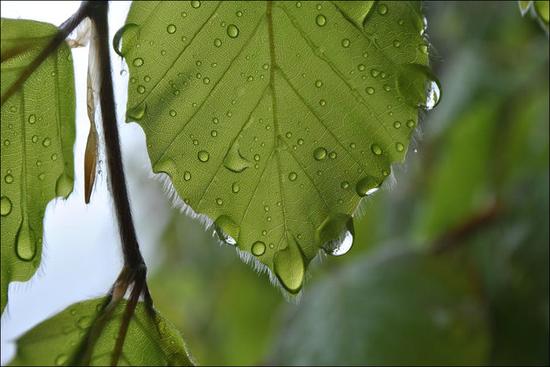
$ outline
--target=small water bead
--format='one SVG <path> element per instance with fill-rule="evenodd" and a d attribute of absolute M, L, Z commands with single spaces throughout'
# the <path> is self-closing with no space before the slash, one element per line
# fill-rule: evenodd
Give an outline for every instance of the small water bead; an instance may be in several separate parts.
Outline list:
<path fill-rule="evenodd" d="M 166 50 L 161 50 L 161 56 L 165 56 L 166 54 Z"/>
<path fill-rule="evenodd" d="M 329 157 L 332 159 L 338 158 L 337 157 L 337 153 L 334 151 L 333 151 L 329 153 Z"/>
<path fill-rule="evenodd" d="M 401 122 L 399 121 L 395 121 L 393 125 L 395 129 L 399 129 L 401 126 Z"/>
<path fill-rule="evenodd" d="M 35 114 L 31 114 L 28 119 L 28 121 L 30 124 L 34 124 L 36 121 L 36 116 Z"/>
<path fill-rule="evenodd" d="M 356 144 L 352 142 L 352 144 L 351 142 L 349 146 L 351 147 L 349 148 L 355 149 L 356 148 Z"/>
<path fill-rule="evenodd" d="M 239 29 L 236 25 L 232 24 L 230 24 L 227 28 L 227 35 L 231 38 L 237 38 L 239 34 Z"/>
<path fill-rule="evenodd" d="M 57 159 L 57 153 L 56 155 L 55 153 L 51 155 L 51 159 L 52 161 L 56 161 Z"/>
<path fill-rule="evenodd" d="M 203 80 L 204 85 L 205 84 L 209 84 L 210 83 L 210 79 L 207 77 L 206 76 Z"/>
<path fill-rule="evenodd" d="M 321 27 L 326 25 L 327 20 L 325 16 L 321 14 L 319 14 L 316 18 L 316 24 Z"/>
<path fill-rule="evenodd" d="M 239 17 L 241 17 L 243 14 L 243 12 L 239 10 L 239 11 L 236 12 L 236 16 Z"/>
<path fill-rule="evenodd" d="M 388 11 L 388 9 L 386 5 L 384 4 L 379 4 L 377 9 L 379 14 L 382 15 L 386 15 Z"/>
<path fill-rule="evenodd" d="M 273 221 L 272 220 L 271 216 L 269 216 L 265 219 L 269 222 Z"/>
<path fill-rule="evenodd" d="M 10 144 L 10 140 L 6 139 L 4 142 L 5 147 L 6 146 L 9 146 Z"/>
<path fill-rule="evenodd" d="M 14 113 L 17 112 L 17 107 L 15 105 L 11 105 L 13 106 L 10 106 L 9 110 Z"/>
<path fill-rule="evenodd" d="M 214 45 L 215 47 L 219 47 L 223 44 L 222 43 L 221 39 L 217 38 L 214 41 Z"/>
<path fill-rule="evenodd" d="M 32 142 L 35 143 L 38 141 L 38 137 L 37 135 L 33 135 L 31 139 Z"/>
<path fill-rule="evenodd" d="M 326 101 L 323 99 L 322 98 L 319 102 L 319 103 L 321 106 L 325 106 L 326 105 Z"/>
<path fill-rule="evenodd" d="M 297 140 L 297 144 L 299 145 L 303 145 L 304 144 L 304 140 L 300 138 L 300 139 Z"/>
<path fill-rule="evenodd" d="M 367 94 L 372 95 L 375 93 L 375 89 L 372 87 L 367 87 L 366 90 Z"/>
<path fill-rule="evenodd" d="M 261 160 L 260 159 L 260 155 L 256 154 L 254 156 L 254 160 L 257 161 Z"/>
<path fill-rule="evenodd" d="M 358 70 L 360 71 L 364 71 L 366 67 L 365 66 L 364 64 L 359 64 L 357 67 Z"/>
<path fill-rule="evenodd" d="M 323 147 L 317 147 L 313 152 L 313 156 L 315 160 L 320 161 L 326 158 L 327 154 L 327 150 Z"/>
<path fill-rule="evenodd" d="M 2 216 L 6 216 L 10 214 L 12 210 L 12 203 L 10 199 L 6 196 L 2 196 L 0 199 L 0 215 Z"/>
<path fill-rule="evenodd" d="M 223 206 L 223 200 L 221 198 L 217 198 L 216 201 L 217 205 L 221 206 L 222 204 Z"/>
<path fill-rule="evenodd" d="M 216 137 L 218 134 L 217 130 L 212 130 L 210 134 L 212 137 Z"/>
<path fill-rule="evenodd" d="M 263 236 L 266 236 L 267 235 L 267 231 L 265 230 L 263 230 L 262 233 Z"/>
<path fill-rule="evenodd" d="M 416 124 L 415 123 L 413 120 L 408 120 L 406 123 L 406 125 L 407 127 L 412 129 L 413 128 L 414 128 Z"/>
<path fill-rule="evenodd" d="M 144 60 L 141 58 L 135 58 L 133 61 L 133 65 L 137 67 L 141 67 L 144 63 Z"/>
<path fill-rule="evenodd" d="M 37 167 L 40 167 L 42 165 L 42 161 L 41 160 L 37 160 L 35 163 Z"/>
<path fill-rule="evenodd" d="M 402 143 L 398 142 L 395 145 L 396 150 L 399 152 L 403 152 L 404 148 L 404 145 Z"/>
<path fill-rule="evenodd" d="M 187 17 L 187 13 L 185 12 L 181 12 L 181 14 L 180 14 L 182 18 L 186 18 Z"/>
<path fill-rule="evenodd" d="M 345 38 L 346 39 L 343 39 L 341 43 L 342 47 L 347 48 L 349 47 L 351 43 L 349 39 Z"/>
<path fill-rule="evenodd" d="M 237 182 L 233 182 L 232 187 L 232 192 L 234 193 L 238 193 L 240 191 L 240 187 L 238 183 Z"/>
<path fill-rule="evenodd" d="M 382 175 L 385 177 L 389 176 L 389 172 L 390 173 L 388 170 L 384 169 L 383 171 L 382 169 Z"/>
<path fill-rule="evenodd" d="M 376 78 L 380 73 L 380 71 L 376 69 L 371 69 L 370 73 L 373 78 Z"/>
<path fill-rule="evenodd" d="M 251 252 L 256 256 L 261 256 L 265 253 L 266 249 L 265 243 L 261 241 L 257 241 L 252 245 Z"/>
<path fill-rule="evenodd" d="M 64 365 L 67 361 L 68 359 L 67 355 L 63 354 L 61 354 L 57 356 L 55 360 L 55 365 L 60 366 Z"/>
<path fill-rule="evenodd" d="M 77 322 L 77 327 L 81 329 L 86 329 L 90 327 L 93 321 L 91 317 L 87 316 L 82 316 Z"/>
<path fill-rule="evenodd" d="M 390 86 L 386 84 L 386 85 L 383 86 L 383 89 L 387 92 L 391 91 L 391 87 Z"/>
<path fill-rule="evenodd" d="M 376 155 L 381 155 L 383 151 L 382 151 L 381 147 L 377 144 L 372 144 L 371 147 L 371 151 Z"/>
<path fill-rule="evenodd" d="M 199 146 L 199 141 L 197 139 L 193 139 L 192 141 L 193 145 L 197 146 L 198 144 Z"/>
<path fill-rule="evenodd" d="M 295 181 L 297 178 L 297 174 L 294 172 L 290 172 L 288 176 L 289 180 L 291 181 Z"/>
<path fill-rule="evenodd" d="M 203 162 L 207 162 L 209 159 L 209 153 L 207 151 L 201 150 L 203 151 L 199 151 L 197 156 L 199 160 L 199 161 Z"/>
<path fill-rule="evenodd" d="M 169 24 L 166 29 L 169 34 L 173 34 L 175 33 L 177 28 L 176 27 L 174 24 Z"/>
<path fill-rule="evenodd" d="M 212 121 L 214 124 L 218 124 L 219 123 L 219 119 L 215 117 L 212 119 Z"/>
<path fill-rule="evenodd" d="M 172 109 L 173 110 L 170 110 L 169 114 L 171 117 L 175 117 L 177 114 L 177 112 L 176 111 Z"/>
<path fill-rule="evenodd" d="M 149 82 L 151 79 L 151 77 L 147 75 L 145 77 L 144 75 L 144 80 L 145 82 Z"/>
<path fill-rule="evenodd" d="M 8 184 L 9 184 L 13 183 L 14 179 L 12 175 L 11 174 L 7 174 L 4 179 L 4 181 Z"/>
<path fill-rule="evenodd" d="M 315 85 L 318 89 L 319 88 L 323 86 L 323 82 L 320 80 L 316 80 Z"/>
<path fill-rule="evenodd" d="M 424 54 L 428 54 L 428 46 L 426 44 L 422 44 L 418 46 L 419 51 L 423 53 Z"/>
<path fill-rule="evenodd" d="M 285 134 L 285 135 L 287 138 L 291 138 L 292 137 L 292 133 L 290 131 Z"/>
<path fill-rule="evenodd" d="M 200 7 L 201 5 L 201 1 L 191 1 L 191 6 L 196 9 Z"/>
<path fill-rule="evenodd" d="M 137 88 L 137 92 L 141 94 L 145 93 L 146 88 L 143 85 L 139 85 Z"/>
<path fill-rule="evenodd" d="M 301 8 L 302 6 L 302 4 L 299 0 L 297 3 L 296 1 L 296 6 L 297 8 Z"/>
<path fill-rule="evenodd" d="M 401 46 L 401 42 L 399 40 L 395 40 L 393 41 L 393 45 L 395 48 L 399 48 Z"/>
<path fill-rule="evenodd" d="M 340 186 L 341 186 L 342 189 L 346 189 L 349 188 L 349 182 L 345 181 L 343 181 Z"/>
<path fill-rule="evenodd" d="M 403 19 L 399 19 L 398 21 L 398 25 L 403 25 L 404 24 L 404 20 Z"/>

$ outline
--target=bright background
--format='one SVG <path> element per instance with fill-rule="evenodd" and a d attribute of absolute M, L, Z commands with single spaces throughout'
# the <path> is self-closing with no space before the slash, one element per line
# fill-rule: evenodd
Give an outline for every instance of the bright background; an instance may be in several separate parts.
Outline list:
<path fill-rule="evenodd" d="M 424 116 L 420 131 L 405 163 L 394 168 L 396 183 L 375 195 L 366 205 L 366 215 L 355 220 L 356 237 L 353 249 L 344 257 L 327 257 L 312 269 L 299 304 L 289 303 L 266 279 L 241 262 L 232 247 L 220 246 L 198 223 L 171 208 L 159 182 L 152 179 L 143 133 L 137 124 L 119 123 L 133 211 L 141 247 L 149 267 L 149 283 L 157 309 L 180 329 L 200 364 L 331 364 L 424 363 L 485 364 L 548 364 L 549 255 L 548 36 L 531 16 L 521 17 L 516 2 L 424 2 L 432 51 L 432 63 L 442 83 L 443 99 L 437 108 Z M 51 202 L 46 210 L 43 262 L 31 281 L 10 283 L 8 305 L 1 319 L 1 362 L 6 365 L 15 353 L 14 340 L 30 328 L 74 302 L 103 295 L 119 273 L 122 262 L 105 174 L 101 174 L 90 205 L 83 204 L 83 156 L 88 127 L 85 104 L 87 47 L 73 50 L 77 98 L 77 139 L 75 147 L 76 176 L 75 191 L 68 199 Z M 35 19 L 59 25 L 77 9 L 80 2 L 1 2 L 2 17 Z M 127 78 L 121 58 L 112 52 L 119 121 L 124 121 Z M 111 33 L 122 27 L 130 2 L 111 2 Z M 494 210 L 494 216 L 462 232 L 456 230 Z M 430 255 L 437 242 L 450 246 L 441 255 Z"/>

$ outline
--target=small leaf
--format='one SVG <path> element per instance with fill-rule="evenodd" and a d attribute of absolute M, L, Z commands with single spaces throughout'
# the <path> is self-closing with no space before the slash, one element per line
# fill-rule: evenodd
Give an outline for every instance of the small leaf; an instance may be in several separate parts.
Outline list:
<path fill-rule="evenodd" d="M 10 364 L 14 366 L 25 365 L 69 365 L 78 360 L 78 350 L 85 341 L 89 331 L 99 315 L 106 298 L 99 298 L 74 304 L 51 318 L 44 321 L 23 335 L 17 342 L 17 354 Z M 186 350 L 185 344 L 179 332 L 157 312 L 153 321 L 145 308 L 144 304 L 140 302 L 137 306 L 133 317 L 129 325 L 119 365 L 189 366 L 193 364 Z M 96 343 L 91 358 L 91 365 L 111 365 L 111 355 L 119 329 L 126 302 L 125 299 L 117 306 Z"/>
<path fill-rule="evenodd" d="M 1 108 L 1 225 L 2 229 L 1 244 L 2 253 L 1 262 L 1 311 L 6 306 L 8 283 L 12 281 L 27 281 L 40 264 L 42 245 L 44 211 L 48 202 L 55 197 L 67 197 L 73 189 L 73 146 L 75 138 L 75 102 L 73 68 L 70 50 L 66 44 L 61 44 L 8 100 L 3 101 Z M 1 19 L 1 86 L 2 94 L 11 87 L 18 77 L 40 52 L 57 32 L 57 28 L 50 24 L 27 20 Z"/>
<path fill-rule="evenodd" d="M 402 161 L 418 119 L 418 107 L 432 108 L 439 99 L 439 86 L 428 68 L 428 46 L 423 36 L 425 27 L 418 3 L 410 2 L 192 2 L 133 2 L 125 25 L 115 36 L 115 49 L 126 58 L 130 73 L 127 120 L 136 121 L 144 128 L 154 172 L 167 172 L 179 196 L 195 211 L 211 218 L 220 238 L 237 247 L 262 268 L 268 268 L 289 292 L 296 293 L 301 289 L 308 264 L 322 248 L 334 255 L 344 254 L 350 248 L 354 237 L 346 224 L 362 198 L 375 192 L 390 173 L 390 164 Z"/>

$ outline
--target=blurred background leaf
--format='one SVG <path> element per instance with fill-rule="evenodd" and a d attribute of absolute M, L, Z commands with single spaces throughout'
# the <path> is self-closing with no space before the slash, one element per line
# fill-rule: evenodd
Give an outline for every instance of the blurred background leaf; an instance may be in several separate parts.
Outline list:
<path fill-rule="evenodd" d="M 393 167 L 394 182 L 365 202 L 362 216 L 355 219 L 356 236 L 354 248 L 344 257 L 323 257 L 322 264 L 312 267 L 299 305 L 286 301 L 279 291 L 235 257 L 234 249 L 220 245 L 200 223 L 172 210 L 151 269 L 151 287 L 156 305 L 186 336 L 190 349 L 200 364 L 268 364 L 279 363 L 324 364 L 409 363 L 444 364 L 548 364 L 549 302 L 548 228 L 549 148 L 548 37 L 534 20 L 519 16 L 517 2 L 424 2 L 433 64 L 443 86 L 443 98 L 438 107 L 423 118 L 420 131 L 404 164 Z M 144 182 L 150 182 L 144 170 L 131 170 Z M 443 254 L 433 255 L 434 245 L 444 249 Z"/>

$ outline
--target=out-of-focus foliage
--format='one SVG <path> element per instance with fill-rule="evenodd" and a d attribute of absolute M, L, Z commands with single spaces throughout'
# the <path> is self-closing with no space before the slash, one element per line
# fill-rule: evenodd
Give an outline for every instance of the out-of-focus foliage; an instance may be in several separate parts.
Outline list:
<path fill-rule="evenodd" d="M 548 241 L 548 189 L 549 181 L 548 118 L 548 40 L 537 24 L 518 17 L 517 3 L 453 3 L 425 2 L 424 6 L 429 22 L 434 67 L 441 78 L 444 96 L 439 106 L 425 117 L 417 141 L 403 166 L 394 167 L 395 182 L 369 200 L 363 217 L 355 219 L 356 245 L 344 258 L 325 258 L 323 267 L 313 266 L 311 280 L 305 284 L 303 302 L 296 306 L 285 302 L 280 295 L 233 257 L 230 248 L 213 249 L 217 244 L 192 220 L 176 216 L 166 230 L 163 243 L 164 259 L 152 278 L 151 286 L 156 302 L 183 331 L 199 364 L 250 364 L 296 362 L 310 363 L 396 361 L 399 353 L 413 357 L 413 351 L 425 351 L 422 362 L 494 364 L 548 364 Z M 430 265 L 400 275 L 409 288 L 400 291 L 401 283 L 383 278 L 376 271 L 376 259 L 383 259 L 394 267 L 380 269 L 380 273 L 395 273 L 421 259 Z M 467 310 L 458 308 L 459 318 L 443 318 L 436 307 L 444 300 L 467 301 Z M 430 330 L 430 320 L 449 321 L 451 336 Z M 444 253 L 436 256 L 416 254 L 430 252 L 434 244 L 443 245 Z M 371 345 L 390 346 L 394 350 L 362 350 L 367 340 Z M 289 317 L 295 312 L 308 317 L 301 324 Z M 422 277 L 436 268 L 448 275 Z M 379 252 L 400 252 L 398 260 Z M 395 302 L 385 307 L 375 302 L 391 300 Z M 425 291 L 429 284 L 437 284 L 435 292 Z M 303 345 L 289 346 L 292 340 L 303 340 Z M 354 299 L 360 305 L 372 305 L 363 309 L 350 303 Z M 388 333 L 372 326 L 391 328 Z M 441 336 L 432 349 L 433 337 Z M 426 309 L 414 311 L 419 305 L 426 305 Z"/>
<path fill-rule="evenodd" d="M 522 15 L 529 13 L 534 17 L 536 17 L 542 28 L 548 32 L 549 28 L 549 17 L 550 19 L 549 10 L 550 4 L 548 0 L 541 0 L 531 1 L 519 0 L 518 3 Z"/>

